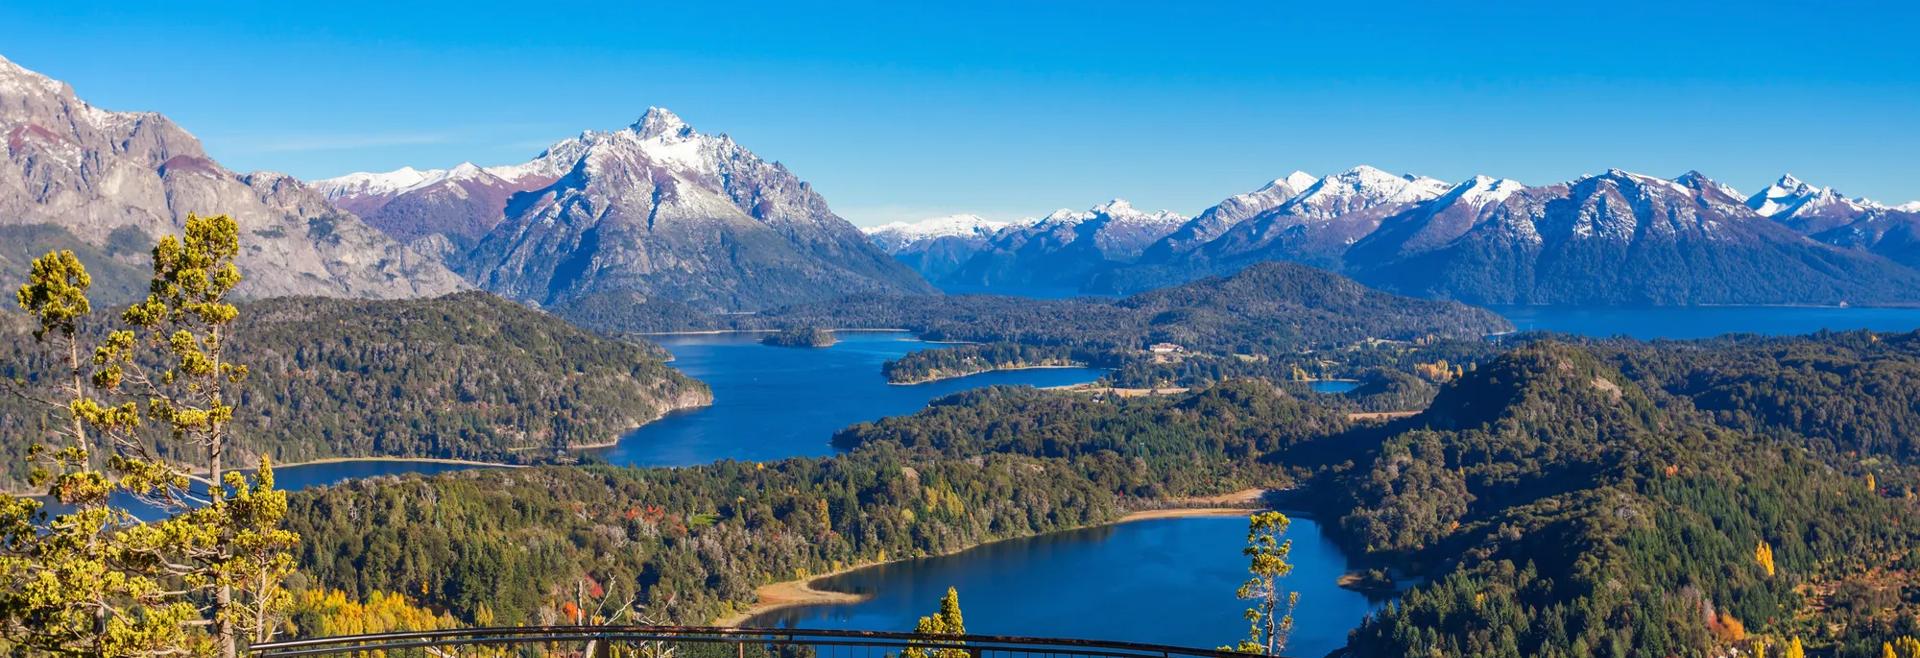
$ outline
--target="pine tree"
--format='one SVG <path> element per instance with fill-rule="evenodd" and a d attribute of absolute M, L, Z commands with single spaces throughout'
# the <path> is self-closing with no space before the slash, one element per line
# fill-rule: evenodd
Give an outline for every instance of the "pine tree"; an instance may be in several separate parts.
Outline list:
<path fill-rule="evenodd" d="M 72 509 L 60 515 L 49 515 L 38 500 L 8 496 L 0 504 L 0 632 L 0 649 L 97 656 L 142 656 L 193 651 L 197 645 L 185 625 L 197 612 L 190 604 L 167 595 L 154 555 L 164 546 L 129 513 L 110 504 L 114 492 L 124 490 L 120 479 L 102 469 L 103 456 L 140 424 L 135 405 L 106 406 L 91 396 L 101 380 L 82 356 L 77 327 L 92 310 L 86 294 L 92 279 L 71 251 L 49 252 L 32 263 L 28 282 L 17 291 L 18 304 L 37 322 L 33 337 L 40 343 L 54 342 L 64 370 L 53 377 L 52 398 L 40 398 L 24 391 L 13 392 L 40 402 L 55 415 L 55 448 L 36 442 L 28 453 L 36 462 L 31 483 L 45 487 L 48 498 Z"/>
<path fill-rule="evenodd" d="M 236 657 L 243 637 L 253 642 L 270 639 L 278 625 L 278 614 L 291 600 L 279 583 L 293 570 L 290 553 L 298 538 L 279 527 L 286 511 L 285 493 L 274 490 L 271 464 L 264 458 L 253 482 L 223 462 L 230 442 L 229 427 L 235 410 L 226 397 L 227 386 L 240 384 L 248 376 L 248 367 L 225 360 L 225 350 L 238 309 L 227 298 L 243 279 L 235 262 L 239 249 L 237 223 L 227 215 L 205 217 L 189 214 L 183 236 L 164 236 L 153 250 L 153 277 L 147 298 L 122 314 L 126 324 L 145 333 L 148 342 L 170 358 L 158 377 L 146 378 L 147 416 L 169 430 L 173 441 L 199 448 L 205 460 L 207 505 L 180 515 L 198 528 L 189 558 L 199 567 L 194 580 L 211 590 L 211 612 L 217 652 L 223 658 Z"/>
<path fill-rule="evenodd" d="M 1221 648 L 1223 650 L 1277 657 L 1283 651 L 1293 626 L 1293 612 L 1299 600 L 1299 592 L 1282 592 L 1279 582 L 1291 572 L 1293 566 L 1289 561 L 1291 540 L 1281 540 L 1290 525 L 1290 519 L 1279 511 L 1255 513 L 1250 517 L 1247 545 L 1243 552 L 1250 560 L 1249 571 L 1253 576 L 1238 589 L 1237 597 L 1255 603 L 1244 614 L 1249 623 L 1249 637 L 1235 646 Z"/>
<path fill-rule="evenodd" d="M 84 296 L 91 280 L 72 253 L 52 253 L 36 261 L 29 282 L 17 294 L 21 305 L 40 322 L 36 339 L 55 338 L 66 360 L 50 406 L 60 417 L 57 450 L 36 449 L 29 454 L 52 463 L 52 471 L 36 467 L 36 483 L 48 485 L 50 497 L 76 510 L 50 517 L 37 501 L 9 496 L 0 508 L 0 630 L 7 631 L 0 644 L 57 653 L 106 656 L 237 654 L 242 641 L 267 641 L 278 631 L 291 598 L 282 583 L 293 570 L 292 550 L 299 538 L 282 527 L 287 508 L 285 493 L 274 489 L 271 463 L 263 457 L 255 478 L 223 468 L 228 426 L 235 412 L 223 389 L 244 379 L 247 368 L 223 360 L 227 329 L 239 312 L 225 298 L 242 279 L 233 261 L 238 251 L 238 228 L 231 218 L 189 216 L 184 238 L 164 237 L 154 249 L 154 275 L 148 297 L 121 316 L 132 329 L 110 332 L 83 363 L 77 337 L 77 322 L 92 309 Z M 197 500 L 189 472 L 154 448 L 171 441 L 167 454 L 190 454 L 188 447 L 198 447 L 206 459 L 205 500 Z M 109 502 L 116 492 L 126 493 L 170 514 L 159 521 L 142 522 Z M 144 344 L 164 355 L 165 367 L 151 373 L 137 354 Z M 149 419 L 164 436 L 142 435 Z"/>

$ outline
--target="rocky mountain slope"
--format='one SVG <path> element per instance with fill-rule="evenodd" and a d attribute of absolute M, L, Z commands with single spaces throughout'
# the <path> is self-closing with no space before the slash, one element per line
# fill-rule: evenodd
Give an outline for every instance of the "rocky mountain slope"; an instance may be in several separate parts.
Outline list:
<path fill-rule="evenodd" d="M 1753 212 L 1731 189 L 1694 172 L 1671 180 L 1612 170 L 1565 184 L 1528 188 L 1483 208 L 1470 229 L 1441 244 L 1425 246 L 1409 239 L 1390 246 L 1370 244 L 1346 264 L 1361 281 L 1405 292 L 1485 303 L 1531 304 L 1892 303 L 1912 301 L 1920 273 L 1879 257 L 1818 243 Z"/>
<path fill-rule="evenodd" d="M 1920 267 L 1920 202 L 1889 206 L 1860 198 L 1848 198 L 1832 188 L 1813 186 L 1787 174 L 1772 185 L 1749 198 L 1746 204 L 1759 213 L 1823 243 L 1874 253 L 1911 267 Z"/>
<path fill-rule="evenodd" d="M 834 214 L 811 186 L 778 163 L 762 159 L 724 135 L 704 135 L 667 110 L 653 107 L 632 127 L 608 132 L 590 131 L 554 145 L 532 161 L 518 165 L 349 175 L 319 183 L 343 207 L 359 208 L 395 235 L 441 252 L 466 276 L 489 290 L 535 304 L 588 308 L 596 304 L 623 304 L 640 297 L 668 300 L 707 310 L 740 310 L 868 292 L 913 293 L 933 291 L 921 278 L 874 246 L 852 225 Z"/>
<path fill-rule="evenodd" d="M 1036 220 L 1002 228 L 976 245 L 947 244 L 940 269 L 924 267 L 929 261 L 921 258 L 922 272 L 945 285 L 963 288 L 1025 290 L 1048 289 L 1073 289 L 1096 272 L 1114 263 L 1133 262 L 1149 247 L 1185 225 L 1189 219 L 1171 211 L 1148 212 L 1136 209 L 1124 199 L 1115 199 L 1082 212 L 1062 208 Z"/>
<path fill-rule="evenodd" d="M 983 250 L 995 235 L 1016 225 L 1027 225 L 1033 222 L 1009 222 L 990 220 L 972 214 L 960 214 L 927 219 L 916 222 L 897 222 L 861 229 L 876 245 L 931 281 L 944 281 L 976 254 Z"/>
<path fill-rule="evenodd" d="M 1908 304 L 1920 299 L 1920 203 L 1889 207 L 1787 178 L 1750 198 L 1695 171 L 1671 180 L 1614 170 L 1561 184 L 1531 187 L 1509 179 L 1480 176 L 1452 185 L 1416 175 L 1397 175 L 1363 166 L 1317 180 L 1297 172 L 1249 194 L 1235 195 L 1137 251 L 1071 248 L 1073 232 L 1048 231 L 1067 222 L 1049 221 L 952 246 L 937 269 L 920 255 L 908 259 L 942 285 L 1044 284 L 1085 292 L 1121 294 L 1169 286 L 1270 261 L 1299 262 L 1345 273 L 1367 284 L 1409 294 L 1492 304 L 1702 304 L 1711 303 Z"/>
<path fill-rule="evenodd" d="M 463 281 L 436 261 L 422 256 L 330 204 L 319 194 L 291 177 L 271 172 L 234 173 L 210 158 L 193 136 L 157 112 L 112 112 L 95 107 L 76 97 L 73 87 L 0 58 L 0 136 L 4 136 L 6 156 L 0 167 L 0 235 L 11 237 L 0 244 L 0 275 L 18 279 L 18 269 L 36 255 L 23 250 L 78 246 L 109 257 L 95 266 L 111 279 L 136 281 L 155 237 L 178 230 L 189 213 L 234 215 L 242 230 L 240 265 L 250 278 L 240 292 L 254 298 L 294 294 L 381 298 L 439 295 L 466 287 Z M 129 296 L 138 289 L 102 289 L 102 297 Z"/>

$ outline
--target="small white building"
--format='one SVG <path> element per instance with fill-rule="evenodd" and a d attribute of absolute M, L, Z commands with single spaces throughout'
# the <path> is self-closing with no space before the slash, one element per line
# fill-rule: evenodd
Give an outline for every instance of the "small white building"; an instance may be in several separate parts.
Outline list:
<path fill-rule="evenodd" d="M 1184 347 L 1178 344 L 1162 342 L 1154 344 L 1149 347 L 1150 352 L 1156 354 L 1170 354 L 1183 353 L 1186 351 Z"/>

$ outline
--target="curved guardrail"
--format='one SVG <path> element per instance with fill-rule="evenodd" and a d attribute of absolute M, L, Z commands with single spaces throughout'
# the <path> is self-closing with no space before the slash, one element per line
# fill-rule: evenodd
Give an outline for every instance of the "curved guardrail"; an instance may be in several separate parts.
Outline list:
<path fill-rule="evenodd" d="M 342 655 L 395 655 L 413 650 L 432 655 L 458 655 L 459 648 L 531 649 L 544 645 L 550 653 L 586 656 L 636 655 L 657 658 L 696 653 L 703 656 L 854 658 L 883 658 L 911 648 L 944 657 L 963 652 L 969 658 L 1009 657 L 1086 658 L 1247 658 L 1247 654 L 1156 644 L 1078 639 L 983 635 L 924 635 L 896 632 L 672 626 L 533 626 L 388 633 L 291 640 L 253 645 L 249 655 L 265 658 Z"/>

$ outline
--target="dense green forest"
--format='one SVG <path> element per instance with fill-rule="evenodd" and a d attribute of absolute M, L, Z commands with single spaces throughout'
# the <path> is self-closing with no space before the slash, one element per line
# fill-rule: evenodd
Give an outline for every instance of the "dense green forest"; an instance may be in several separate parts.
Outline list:
<path fill-rule="evenodd" d="M 836 343 L 836 338 L 831 331 L 815 327 L 795 327 L 777 331 L 768 335 L 760 341 L 764 344 L 773 346 L 790 347 L 828 347 Z"/>
<path fill-rule="evenodd" d="M 1529 339 L 1477 364 L 1423 364 L 1416 375 L 1384 369 L 1353 395 L 1295 395 L 1270 382 L 1235 380 L 1177 395 L 1138 398 L 1001 388 L 958 393 L 916 414 L 852 426 L 834 438 L 847 451 L 833 457 L 675 469 L 533 469 L 358 483 L 293 495 L 292 525 L 310 542 L 302 561 L 315 584 L 356 592 L 403 591 L 466 620 L 482 614 L 502 622 L 548 619 L 580 583 L 631 593 L 677 621 L 699 621 L 746 604 L 755 585 L 863 561 L 950 551 L 977 542 L 1111 520 L 1123 511 L 1249 486 L 1288 487 L 1287 503 L 1319 517 L 1362 566 L 1390 570 L 1420 582 L 1353 632 L 1351 647 L 1360 655 L 1709 656 L 1766 639 L 1804 638 L 1815 654 L 1877 656 L 1881 639 L 1915 632 L 1915 519 L 1906 454 L 1897 448 L 1913 398 L 1891 394 L 1822 415 L 1781 411 L 1814 408 L 1852 383 L 1770 389 L 1770 395 L 1726 395 L 1731 383 L 1875 371 L 1871 390 L 1906 391 L 1916 372 L 1899 366 L 1920 350 L 1915 336 L 1860 335 L 1644 344 Z M 1349 422 L 1359 399 L 1421 399 L 1433 399 L 1425 413 L 1383 424 Z M 1762 354 L 1821 355 L 1820 365 L 1770 360 Z"/>
<path fill-rule="evenodd" d="M 237 401 L 247 412 L 236 417 L 235 434 L 243 462 L 263 452 L 284 463 L 327 457 L 392 456 L 532 461 L 551 456 L 555 448 L 605 442 L 672 409 L 709 402 L 707 388 L 666 365 L 658 346 L 603 337 L 485 293 L 463 293 L 429 300 L 369 301 L 317 298 L 272 299 L 243 305 L 230 347 L 230 357 L 252 369 Z M 0 445 L 0 487 L 17 488 L 26 478 L 25 449 L 46 418 L 43 410 L 11 395 L 0 397 L 0 433 L 15 438 Z M 0 360 L 0 377 L 31 379 L 54 371 L 45 347 L 32 340 L 23 317 L 7 313 L 4 330 L 10 336 Z"/>

